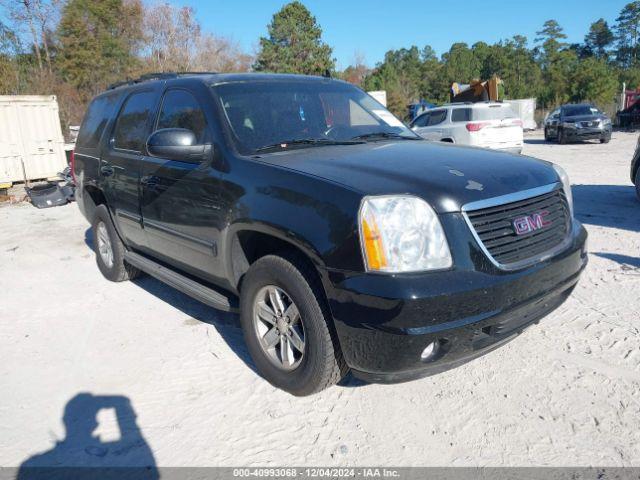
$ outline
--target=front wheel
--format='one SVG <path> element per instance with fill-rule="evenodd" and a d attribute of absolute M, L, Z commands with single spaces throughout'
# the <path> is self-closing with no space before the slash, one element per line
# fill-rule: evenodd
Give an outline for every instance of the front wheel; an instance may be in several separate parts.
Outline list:
<path fill-rule="evenodd" d="M 634 185 L 635 183 L 636 194 L 639 200 L 640 200 L 640 168 L 636 171 Z"/>
<path fill-rule="evenodd" d="M 611 137 L 609 136 L 604 136 L 600 139 L 600 143 L 605 144 L 609 143 L 611 139 Z"/>
<path fill-rule="evenodd" d="M 339 382 L 347 371 L 331 321 L 323 291 L 318 279 L 306 262 L 294 255 L 268 255 L 256 261 L 243 278 L 240 299 L 240 319 L 249 352 L 260 374 L 273 385 L 294 395 L 301 396 L 313 394 Z"/>
<path fill-rule="evenodd" d="M 563 145 L 567 143 L 566 140 L 565 134 L 564 134 L 563 130 L 559 129 L 557 133 L 557 138 L 558 144 L 559 144 Z"/>
<path fill-rule="evenodd" d="M 547 128 L 545 128 L 544 131 L 544 139 L 545 141 L 549 141 L 550 139 L 549 133 Z"/>

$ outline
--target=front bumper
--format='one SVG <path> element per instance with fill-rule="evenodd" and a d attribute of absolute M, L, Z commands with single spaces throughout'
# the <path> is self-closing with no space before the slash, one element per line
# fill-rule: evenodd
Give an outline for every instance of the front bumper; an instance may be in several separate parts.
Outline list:
<path fill-rule="evenodd" d="M 564 130 L 567 140 L 582 140 L 599 139 L 610 138 L 612 133 L 611 128 L 566 128 Z"/>
<path fill-rule="evenodd" d="M 473 239 L 459 237 L 452 247 L 455 268 L 447 271 L 398 275 L 362 274 L 352 275 L 330 270 L 325 285 L 339 340 L 346 361 L 356 376 L 368 381 L 391 383 L 410 380 L 438 373 L 461 365 L 502 345 L 555 309 L 569 296 L 587 262 L 586 243 L 587 233 L 575 220 L 569 246 L 554 257 L 520 271 L 506 272 L 491 264 Z M 456 213 L 443 220 L 449 229 L 464 234 L 463 218 Z M 422 361 L 421 353 L 431 342 L 437 342 L 438 347 L 432 357 Z"/>

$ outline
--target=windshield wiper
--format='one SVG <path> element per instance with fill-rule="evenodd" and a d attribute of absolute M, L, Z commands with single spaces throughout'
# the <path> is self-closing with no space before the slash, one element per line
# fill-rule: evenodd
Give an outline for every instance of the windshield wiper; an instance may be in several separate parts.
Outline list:
<path fill-rule="evenodd" d="M 372 132 L 370 133 L 363 134 L 351 138 L 351 140 L 362 140 L 374 138 L 380 138 L 384 139 L 389 138 L 397 139 L 416 140 L 421 140 L 422 138 L 418 136 L 413 137 L 411 136 L 406 136 L 399 133 L 391 132 Z"/>
<path fill-rule="evenodd" d="M 309 138 L 307 139 L 300 139 L 284 140 L 276 143 L 263 146 L 255 149 L 255 153 L 276 149 L 285 149 L 291 146 L 301 145 L 314 146 L 337 145 L 351 145 L 364 143 L 355 139 L 343 141 L 324 139 L 319 139 Z"/>

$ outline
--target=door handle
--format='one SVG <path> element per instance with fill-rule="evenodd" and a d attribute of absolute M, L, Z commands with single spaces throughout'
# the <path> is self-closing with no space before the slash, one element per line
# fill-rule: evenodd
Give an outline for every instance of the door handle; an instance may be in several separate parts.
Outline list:
<path fill-rule="evenodd" d="M 100 168 L 100 171 L 103 176 L 110 176 L 114 174 L 114 168 L 108 165 L 105 165 Z"/>

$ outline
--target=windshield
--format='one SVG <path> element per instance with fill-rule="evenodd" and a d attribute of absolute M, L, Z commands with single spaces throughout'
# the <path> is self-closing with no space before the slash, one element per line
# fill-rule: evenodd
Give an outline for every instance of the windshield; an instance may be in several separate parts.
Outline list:
<path fill-rule="evenodd" d="M 574 106 L 570 106 L 564 107 L 564 116 L 570 117 L 575 116 L 597 115 L 599 112 L 596 108 L 584 105 L 578 105 Z"/>
<path fill-rule="evenodd" d="M 334 81 L 293 80 L 289 81 L 272 81 L 238 82 L 217 85 L 213 87 L 221 103 L 230 129 L 240 152 L 246 154 L 272 149 L 305 148 L 315 146 L 379 140 L 389 138 L 400 138 L 415 139 L 419 137 L 369 95 L 354 86 Z"/>

